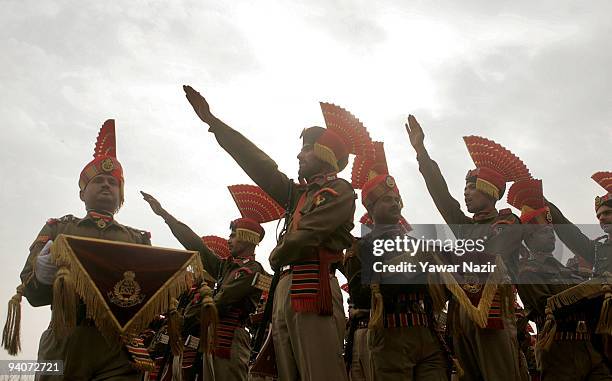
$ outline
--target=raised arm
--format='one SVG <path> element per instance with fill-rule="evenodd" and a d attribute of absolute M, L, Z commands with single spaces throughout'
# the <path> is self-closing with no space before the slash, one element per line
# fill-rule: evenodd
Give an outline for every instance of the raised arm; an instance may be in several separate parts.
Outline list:
<path fill-rule="evenodd" d="M 593 263 L 595 255 L 595 242 L 581 232 L 579 228 L 566 218 L 558 208 L 551 202 L 547 201 L 551 213 L 553 225 L 555 231 L 561 240 L 573 253 L 582 257 L 591 263 Z"/>
<path fill-rule="evenodd" d="M 169 227 L 175 237 L 187 250 L 198 251 L 205 269 L 208 273 L 216 279 L 219 273 L 220 266 L 222 265 L 222 261 L 205 245 L 201 238 L 189 227 L 185 224 L 179 221 L 162 207 L 158 200 L 149 194 L 141 191 L 144 200 L 148 203 L 155 214 L 162 217 Z"/>
<path fill-rule="evenodd" d="M 213 115 L 205 98 L 198 92 L 189 86 L 183 86 L 187 99 L 200 119 L 210 126 L 209 131 L 213 133 L 221 147 L 226 150 L 251 179 L 282 206 L 287 205 L 289 189 L 294 184 L 285 174 L 278 170 L 277 164 L 264 152 L 244 136 Z"/>
<path fill-rule="evenodd" d="M 416 152 L 419 165 L 419 169 L 425 181 L 428 190 L 437 208 L 448 225 L 456 225 L 469 224 L 473 221 L 461 211 L 459 202 L 453 198 L 448 189 L 447 184 L 436 162 L 431 159 L 424 145 L 424 133 L 419 123 L 413 115 L 409 115 L 408 122 L 405 126 L 410 139 L 411 144 Z"/>

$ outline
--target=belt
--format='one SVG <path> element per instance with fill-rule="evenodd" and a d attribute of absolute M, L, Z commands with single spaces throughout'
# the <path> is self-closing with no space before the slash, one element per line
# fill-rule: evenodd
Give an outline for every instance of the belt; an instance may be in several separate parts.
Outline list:
<path fill-rule="evenodd" d="M 369 318 L 365 318 L 357 321 L 357 328 L 359 329 L 364 328 L 368 328 L 369 320 Z"/>
<path fill-rule="evenodd" d="M 285 276 L 292 272 L 293 266 L 294 265 L 285 265 L 280 268 L 281 277 Z M 330 274 L 333 275 L 334 275 L 336 270 L 336 266 L 332 264 L 332 266 L 330 266 Z"/>
<path fill-rule="evenodd" d="M 574 341 L 587 341 L 591 339 L 591 334 L 589 333 L 567 332 L 556 332 L 554 338 L 554 340 L 563 341 L 567 340 Z"/>

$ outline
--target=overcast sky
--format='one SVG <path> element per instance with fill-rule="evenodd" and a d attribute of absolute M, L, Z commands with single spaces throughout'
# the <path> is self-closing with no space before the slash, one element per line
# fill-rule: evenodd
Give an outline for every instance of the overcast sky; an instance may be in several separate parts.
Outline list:
<path fill-rule="evenodd" d="M 595 223 L 593 196 L 604 193 L 589 177 L 598 170 L 611 170 L 612 68 L 612 4 L 608 1 L 404 1 L 267 1 L 66 1 L 0 0 L 0 115 L 2 133 L 0 198 L 4 220 L 0 229 L 0 247 L 3 275 L 0 280 L 0 319 L 4 322 L 7 301 L 12 295 L 32 241 L 48 218 L 85 212 L 78 196 L 78 174 L 91 157 L 98 129 L 105 119 L 116 118 L 118 156 L 126 175 L 126 203 L 116 218 L 122 223 L 151 231 L 154 246 L 180 247 L 161 219 L 152 214 L 137 192 L 142 189 L 156 196 L 169 211 L 201 234 L 228 235 L 228 222 L 239 215 L 225 186 L 251 181 L 218 145 L 184 99 L 181 84 L 191 84 L 209 100 L 213 112 L 268 152 L 288 175 L 296 178 L 300 130 L 323 122 L 318 101 L 334 102 L 359 116 L 375 140 L 384 140 L 390 169 L 397 178 L 406 208 L 403 213 L 411 223 L 442 223 L 425 188 L 403 126 L 408 113 L 415 114 L 423 126 L 430 154 L 440 165 L 452 191 L 461 201 L 465 172 L 473 165 L 460 137 L 473 134 L 493 139 L 521 157 L 535 176 L 544 180 L 545 193 L 576 223 Z M 49 321 L 49 307 L 31 308 L 23 301 L 23 359 L 35 359 L 39 338 Z M 257 256 L 265 266 L 275 238 L 270 229 Z M 9 358 L 3 350 L 0 359 Z"/>

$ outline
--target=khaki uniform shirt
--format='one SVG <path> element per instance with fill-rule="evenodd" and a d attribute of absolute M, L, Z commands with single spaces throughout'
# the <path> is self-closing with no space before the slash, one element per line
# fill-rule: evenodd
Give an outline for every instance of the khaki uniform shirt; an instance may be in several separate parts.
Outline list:
<path fill-rule="evenodd" d="M 305 200 L 299 210 L 301 217 L 297 227 L 289 228 L 270 255 L 270 263 L 275 270 L 285 265 L 297 263 L 311 258 L 314 248 L 324 247 L 333 251 L 339 251 L 349 248 L 353 242 L 350 232 L 354 226 L 353 222 L 356 195 L 351 185 L 345 180 L 338 178 L 333 174 L 316 178 L 306 185 L 295 183 L 279 170 L 277 164 L 267 155 L 242 135 L 228 126 L 221 123 L 210 128 L 221 146 L 229 153 L 256 184 L 294 216 L 300 199 L 305 193 Z"/>

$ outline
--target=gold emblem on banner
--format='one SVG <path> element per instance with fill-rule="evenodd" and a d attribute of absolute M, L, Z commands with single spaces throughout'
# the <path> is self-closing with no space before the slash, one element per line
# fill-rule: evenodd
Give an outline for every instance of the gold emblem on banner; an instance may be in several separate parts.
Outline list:
<path fill-rule="evenodd" d="M 101 166 L 102 170 L 106 172 L 110 172 L 113 171 L 114 167 L 113 161 L 109 158 L 107 158 L 102 161 Z"/>
<path fill-rule="evenodd" d="M 141 303 L 144 299 L 145 295 L 141 294 L 141 287 L 135 280 L 135 273 L 132 271 L 127 271 L 123 273 L 124 279 L 121 280 L 114 285 L 113 290 L 108 292 L 108 297 L 112 303 L 120 307 L 126 308 L 134 306 Z"/>

